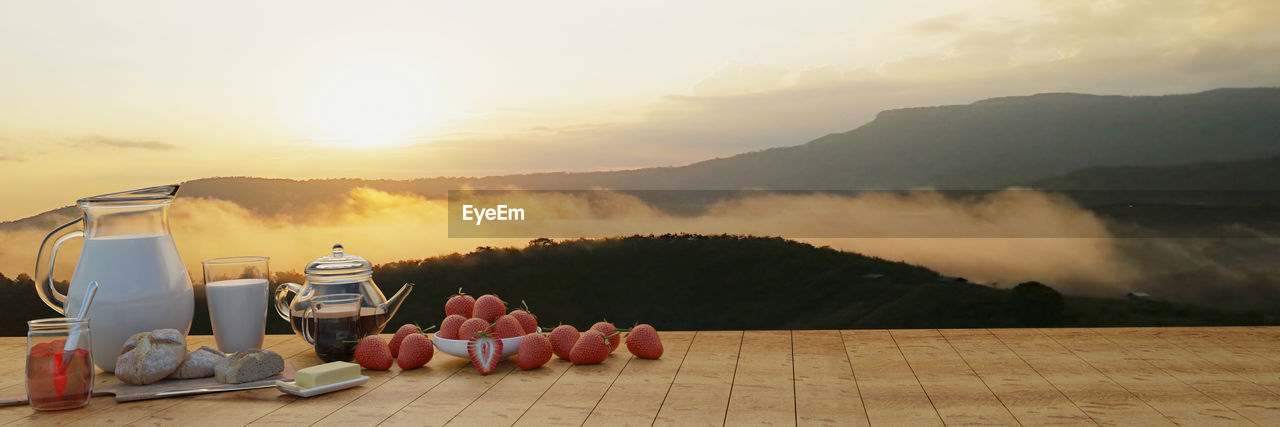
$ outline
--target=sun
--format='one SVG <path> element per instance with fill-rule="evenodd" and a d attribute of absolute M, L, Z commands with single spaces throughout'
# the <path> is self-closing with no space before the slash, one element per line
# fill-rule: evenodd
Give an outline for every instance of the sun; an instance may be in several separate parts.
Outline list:
<path fill-rule="evenodd" d="M 307 138 L 323 145 L 369 148 L 401 146 L 411 144 L 415 136 L 426 132 L 425 128 L 433 119 L 433 97 L 423 87 L 420 81 L 387 73 L 368 72 L 356 74 L 347 74 L 313 88 L 304 108 L 307 125 Z"/>

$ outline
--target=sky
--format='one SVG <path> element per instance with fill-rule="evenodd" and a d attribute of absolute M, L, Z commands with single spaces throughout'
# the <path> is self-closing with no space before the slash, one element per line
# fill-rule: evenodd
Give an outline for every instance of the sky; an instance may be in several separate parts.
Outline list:
<path fill-rule="evenodd" d="M 683 164 L 776 146 L 794 145 L 865 124 L 880 110 L 913 106 L 966 103 L 990 97 L 1064 91 L 1109 94 L 1184 94 L 1218 87 L 1280 86 L 1280 1 L 937 1 L 459 2 L 175 2 L 153 1 L 89 2 L 0 0 L 0 207 L 0 221 L 16 219 L 73 203 L 77 197 L 213 176 L 410 178 L 615 169 Z"/>

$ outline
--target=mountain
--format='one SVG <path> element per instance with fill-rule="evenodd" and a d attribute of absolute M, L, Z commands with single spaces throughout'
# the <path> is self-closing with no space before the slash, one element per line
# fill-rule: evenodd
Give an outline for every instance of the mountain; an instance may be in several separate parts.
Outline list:
<path fill-rule="evenodd" d="M 241 177 L 209 178 L 184 183 L 182 197 L 209 197 L 232 201 L 261 214 L 272 215 L 339 200 L 352 188 L 368 187 L 388 192 L 443 197 L 447 190 L 469 186 L 477 188 L 584 189 L 600 187 L 619 189 L 739 189 L 748 188 L 810 190 L 938 188 L 998 188 L 1046 181 L 1043 185 L 1077 182 L 1094 186 L 1104 181 L 1121 182 L 1134 173 L 1154 174 L 1154 167 L 1210 162 L 1234 162 L 1280 156 L 1280 88 L 1216 89 L 1194 94 L 1155 96 L 1105 96 L 1065 93 L 1053 93 L 982 100 L 971 104 L 900 109 L 881 112 L 873 121 L 848 132 L 828 135 L 802 145 L 770 149 L 680 166 L 604 172 L 550 173 L 480 177 L 444 177 L 403 180 L 329 179 L 303 181 Z M 1219 168 L 1222 175 L 1211 178 L 1224 185 L 1261 181 L 1231 168 Z M 1168 170 L 1145 183 L 1157 186 L 1194 182 L 1176 176 L 1189 170 Z M 27 222 L 47 229 L 53 220 L 36 218 Z M 1268 164 L 1258 164 L 1257 173 L 1265 175 Z M 1200 168 L 1208 171 L 1219 167 L 1207 163 Z M 1092 177 L 1086 182 L 1072 172 Z"/>
<path fill-rule="evenodd" d="M 839 189 L 936 187 L 941 188 L 993 188 L 1042 179 L 1086 168 L 1108 166 L 1147 166 L 1250 159 L 1280 154 L 1280 88 L 1222 89 L 1187 95 L 1149 96 L 1101 96 L 1077 94 L 1049 94 L 989 99 L 966 105 L 900 109 L 881 112 L 872 122 L 845 133 L 829 135 L 800 146 L 771 149 L 679 167 L 579 175 L 602 185 L 626 188 L 704 188 Z"/>

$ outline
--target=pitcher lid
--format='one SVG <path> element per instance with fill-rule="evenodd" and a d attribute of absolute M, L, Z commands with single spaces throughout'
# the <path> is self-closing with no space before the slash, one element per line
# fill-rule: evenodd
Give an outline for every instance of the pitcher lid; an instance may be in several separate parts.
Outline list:
<path fill-rule="evenodd" d="M 342 245 L 338 243 L 333 246 L 332 253 L 314 260 L 307 265 L 305 271 L 308 283 L 328 283 L 353 282 L 367 280 L 372 277 L 372 264 L 364 258 L 345 253 Z"/>

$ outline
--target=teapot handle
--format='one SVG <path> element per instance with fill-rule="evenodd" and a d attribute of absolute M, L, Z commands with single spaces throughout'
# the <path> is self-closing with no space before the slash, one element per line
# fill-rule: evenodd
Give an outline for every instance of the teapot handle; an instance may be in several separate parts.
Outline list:
<path fill-rule="evenodd" d="M 60 314 L 66 314 L 65 304 L 67 296 L 57 291 L 54 285 L 53 277 L 54 265 L 58 250 L 62 244 L 71 239 L 84 237 L 84 232 L 82 227 L 71 228 L 82 221 L 84 217 L 80 217 L 60 226 L 52 231 L 44 238 L 38 251 L 35 270 L 36 277 L 34 285 L 40 297 L 47 305 L 55 310 Z M 55 243 L 49 245 L 51 238 Z M 47 263 L 47 268 L 40 268 Z"/>
<path fill-rule="evenodd" d="M 287 321 L 291 320 L 289 316 L 290 309 L 289 306 L 293 299 L 286 299 L 289 293 L 293 293 L 295 296 L 301 291 L 301 286 L 294 283 L 283 283 L 278 286 L 274 296 L 275 308 L 281 318 Z"/>

